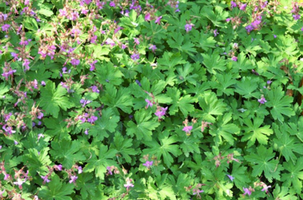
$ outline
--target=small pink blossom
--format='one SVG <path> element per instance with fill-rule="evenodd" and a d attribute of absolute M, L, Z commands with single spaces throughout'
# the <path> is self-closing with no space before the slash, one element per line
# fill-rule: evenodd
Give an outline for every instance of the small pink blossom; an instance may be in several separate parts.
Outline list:
<path fill-rule="evenodd" d="M 191 134 L 190 133 L 193 127 L 191 126 L 185 126 L 182 130 L 186 132 L 187 134 Z"/>

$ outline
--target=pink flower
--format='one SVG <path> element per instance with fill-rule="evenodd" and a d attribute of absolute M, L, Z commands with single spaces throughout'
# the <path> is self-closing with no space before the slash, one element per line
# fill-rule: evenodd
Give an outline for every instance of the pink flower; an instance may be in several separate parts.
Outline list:
<path fill-rule="evenodd" d="M 195 25 L 191 24 L 186 24 L 185 27 L 186 32 L 187 32 L 191 31 L 193 26 Z"/>
<path fill-rule="evenodd" d="M 126 184 L 124 184 L 124 186 L 128 191 L 130 187 L 134 187 L 134 185 L 132 183 L 133 180 L 128 178 L 126 178 Z"/>
<path fill-rule="evenodd" d="M 219 34 L 216 28 L 214 31 L 214 35 L 215 37 Z"/>
<path fill-rule="evenodd" d="M 7 30 L 11 27 L 10 26 L 9 24 L 4 24 L 2 27 L 2 31 L 9 31 Z"/>
<path fill-rule="evenodd" d="M 242 4 L 239 5 L 239 9 L 244 11 L 246 8 L 247 4 L 240 3 Z"/>
<path fill-rule="evenodd" d="M 138 38 L 134 38 L 134 42 L 138 45 L 140 44 L 140 42 Z"/>
<path fill-rule="evenodd" d="M 146 108 L 154 106 L 153 105 L 153 103 L 147 99 L 144 100 L 148 103 L 147 104 Z"/>
<path fill-rule="evenodd" d="M 258 102 L 261 104 L 265 104 L 267 102 L 263 95 L 262 95 L 260 99 L 258 99 Z"/>
<path fill-rule="evenodd" d="M 47 182 L 47 183 L 51 181 L 48 179 L 48 176 L 41 176 L 42 180 L 43 178 L 43 183 Z"/>
<path fill-rule="evenodd" d="M 80 64 L 80 60 L 76 59 L 72 59 L 71 62 L 72 65 L 76 66 Z"/>
<path fill-rule="evenodd" d="M 293 18 L 296 20 L 299 20 L 301 16 L 299 14 L 295 14 L 294 16 L 293 14 Z"/>
<path fill-rule="evenodd" d="M 230 180 L 233 181 L 234 179 L 234 177 L 230 175 L 227 175 Z"/>
<path fill-rule="evenodd" d="M 237 7 L 237 4 L 233 1 L 231 1 L 231 8 Z"/>
<path fill-rule="evenodd" d="M 111 1 L 109 5 L 112 7 L 115 7 L 115 2 L 113 1 Z"/>
<path fill-rule="evenodd" d="M 131 59 L 135 61 L 140 59 L 140 55 L 135 53 L 131 55 Z"/>
<path fill-rule="evenodd" d="M 80 174 L 84 171 L 83 170 L 81 166 L 78 166 L 78 174 Z"/>
<path fill-rule="evenodd" d="M 260 191 L 265 191 L 267 193 L 268 192 L 268 188 L 271 188 L 271 185 L 268 186 L 264 184 L 263 187 L 264 188 Z"/>
<path fill-rule="evenodd" d="M 150 21 L 151 20 L 151 16 L 150 13 L 146 13 L 145 17 L 145 21 Z"/>
<path fill-rule="evenodd" d="M 162 18 L 162 16 L 161 16 L 157 18 L 156 17 L 155 23 L 160 25 L 160 22 Z"/>
<path fill-rule="evenodd" d="M 250 196 L 252 192 L 249 188 L 244 188 L 243 186 L 244 194 L 242 195 L 246 195 L 246 194 Z"/>
<path fill-rule="evenodd" d="M 70 183 L 75 183 L 78 178 L 77 176 L 72 175 L 70 178 L 69 184 Z"/>
<path fill-rule="evenodd" d="M 152 43 L 149 48 L 150 49 L 151 49 L 154 53 L 157 48 L 156 45 L 152 45 Z"/>
<path fill-rule="evenodd" d="M 161 107 L 159 108 L 158 108 L 155 114 L 158 118 L 160 120 L 162 117 L 163 116 L 166 114 L 166 109 L 167 111 L 168 107 L 165 108 Z"/>
<path fill-rule="evenodd" d="M 234 55 L 231 59 L 231 60 L 236 61 L 237 61 L 237 57 L 235 56 Z"/>
<path fill-rule="evenodd" d="M 186 132 L 187 134 L 191 134 L 190 133 L 193 127 L 191 126 L 185 126 L 182 130 Z"/>
<path fill-rule="evenodd" d="M 58 171 L 62 171 L 62 164 L 58 164 L 60 165 L 56 165 L 55 164 L 54 169 Z"/>
<path fill-rule="evenodd" d="M 145 161 L 147 162 L 142 165 L 145 166 L 148 168 L 149 168 L 153 165 L 153 161 Z"/>

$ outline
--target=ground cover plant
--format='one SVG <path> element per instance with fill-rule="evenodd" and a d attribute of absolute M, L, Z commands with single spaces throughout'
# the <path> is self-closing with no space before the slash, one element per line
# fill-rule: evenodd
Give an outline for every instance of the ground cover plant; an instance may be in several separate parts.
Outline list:
<path fill-rule="evenodd" d="M 303 161 L 303 122 L 302 113 L 303 41 L 302 3 L 287 1 L 233 1 L 199 0 L 195 1 L 153 0 L 148 1 L 54 0 L 2 0 L 0 4 L 0 62 L 1 66 L 0 97 L 0 199 L 64 200 L 73 199 L 267 199 L 302 199 Z"/>

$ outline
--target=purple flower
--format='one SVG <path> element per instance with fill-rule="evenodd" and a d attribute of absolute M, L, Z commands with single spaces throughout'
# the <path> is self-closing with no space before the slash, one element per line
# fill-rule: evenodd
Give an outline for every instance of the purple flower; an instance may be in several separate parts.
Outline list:
<path fill-rule="evenodd" d="M 76 59 L 72 59 L 71 62 L 72 65 L 76 66 L 80 64 L 80 60 Z"/>
<path fill-rule="evenodd" d="M 186 132 L 188 135 L 190 133 L 193 127 L 191 126 L 185 126 L 182 130 Z"/>
<path fill-rule="evenodd" d="M 78 178 L 77 176 L 72 175 L 70 178 L 69 184 L 70 183 L 75 183 Z"/>
<path fill-rule="evenodd" d="M 82 99 L 81 98 L 80 103 L 83 104 L 82 107 L 85 107 L 85 105 L 90 103 L 92 101 L 88 100 Z"/>
<path fill-rule="evenodd" d="M 38 135 L 38 142 L 42 136 L 44 139 L 45 136 L 41 133 L 39 134 Z"/>
<path fill-rule="evenodd" d="M 84 171 L 83 170 L 81 166 L 78 166 L 78 174 L 80 174 Z"/>
<path fill-rule="evenodd" d="M 251 25 L 246 26 L 245 28 L 249 34 L 253 29 L 254 31 L 254 27 Z"/>
<path fill-rule="evenodd" d="M 9 31 L 7 30 L 11 27 L 10 26 L 9 24 L 4 24 L 2 27 L 2 31 Z"/>
<path fill-rule="evenodd" d="M 300 15 L 299 14 L 295 14 L 294 16 L 293 14 L 293 17 L 295 20 L 299 20 L 300 19 Z"/>
<path fill-rule="evenodd" d="M 84 133 L 87 135 L 88 135 L 88 129 L 86 129 Z"/>
<path fill-rule="evenodd" d="M 163 116 L 165 115 L 168 108 L 167 106 L 166 108 L 160 107 L 160 109 L 157 109 L 156 113 L 154 114 L 158 117 L 159 121 L 162 117 Z"/>
<path fill-rule="evenodd" d="M 62 164 L 58 164 L 60 165 L 55 165 L 54 168 L 58 171 L 62 171 Z"/>
<path fill-rule="evenodd" d="M 10 175 L 4 172 L 4 180 L 8 180 L 10 177 Z"/>
<path fill-rule="evenodd" d="M 227 17 L 226 22 L 228 22 L 233 18 L 228 18 Z"/>
<path fill-rule="evenodd" d="M 47 183 L 51 181 L 48 179 L 48 176 L 41 176 L 42 180 L 43 178 L 43 183 L 47 182 Z"/>
<path fill-rule="evenodd" d="M 145 21 L 150 21 L 151 20 L 151 16 L 150 13 L 146 13 L 145 17 Z"/>
<path fill-rule="evenodd" d="M 152 43 L 149 48 L 150 49 L 154 52 L 157 48 L 156 45 L 152 45 Z"/>
<path fill-rule="evenodd" d="M 260 191 L 265 191 L 267 193 L 268 192 L 268 188 L 271 188 L 271 185 L 268 186 L 264 184 L 263 187 L 264 188 Z"/>
<path fill-rule="evenodd" d="M 267 102 L 263 95 L 262 95 L 260 99 L 258 99 L 258 102 L 261 104 L 265 104 Z"/>
<path fill-rule="evenodd" d="M 302 26 L 301 31 L 303 31 L 303 27 Z"/>
<path fill-rule="evenodd" d="M 95 68 L 95 64 L 99 61 L 95 60 L 91 63 L 90 64 L 91 68 L 90 66 L 90 71 L 93 71 Z"/>
<path fill-rule="evenodd" d="M 23 179 L 18 178 L 16 182 L 13 182 L 14 184 L 19 186 L 19 188 L 23 186 L 21 185 L 26 182 L 26 179 L 22 180 Z"/>
<path fill-rule="evenodd" d="M 233 181 L 234 179 L 234 177 L 230 175 L 227 175 L 230 180 Z"/>
<path fill-rule="evenodd" d="M 249 188 L 244 188 L 243 186 L 244 194 L 242 195 L 246 195 L 246 194 L 250 196 L 252 192 L 251 191 Z"/>
<path fill-rule="evenodd" d="M 134 185 L 132 183 L 132 179 L 126 178 L 126 184 L 124 184 L 124 187 L 127 188 L 128 191 L 130 187 L 134 187 Z"/>
<path fill-rule="evenodd" d="M 269 79 L 267 82 L 268 85 L 272 83 L 271 79 L 270 81 Z"/>
<path fill-rule="evenodd" d="M 248 4 L 243 4 L 242 2 L 239 6 L 239 9 L 244 11 L 246 9 L 247 5 Z"/>
<path fill-rule="evenodd" d="M 44 115 L 42 112 L 39 112 L 38 116 L 37 117 L 38 119 L 42 119 Z"/>
<path fill-rule="evenodd" d="M 272 36 L 275 38 L 278 36 L 274 35 Z"/>
<path fill-rule="evenodd" d="M 112 7 L 115 7 L 115 2 L 113 1 L 111 1 L 109 5 Z"/>
<path fill-rule="evenodd" d="M 144 100 L 148 103 L 147 104 L 146 108 L 154 106 L 153 105 L 153 103 L 147 99 Z"/>
<path fill-rule="evenodd" d="M 6 128 L 7 125 L 4 125 L 2 128 L 6 133 L 7 134 L 11 135 L 12 134 L 16 132 L 17 131 L 12 130 L 12 127 L 10 126 Z"/>
<path fill-rule="evenodd" d="M 231 8 L 237 7 L 237 4 L 233 1 L 231 1 Z"/>
<path fill-rule="evenodd" d="M 90 87 L 92 90 L 92 92 L 99 93 L 100 92 L 97 86 L 94 85 Z"/>
<path fill-rule="evenodd" d="M 88 118 L 87 121 L 88 122 L 92 124 L 99 118 L 95 116 L 92 116 Z"/>
<path fill-rule="evenodd" d="M 237 57 L 235 56 L 234 55 L 231 59 L 231 60 L 236 61 L 237 61 Z"/>
<path fill-rule="evenodd" d="M 142 86 L 139 80 L 134 81 L 141 87 L 142 87 Z"/>
<path fill-rule="evenodd" d="M 109 165 L 106 169 L 108 170 L 108 174 L 113 175 L 112 171 L 112 167 L 110 166 Z"/>
<path fill-rule="evenodd" d="M 91 3 L 92 0 L 83 0 L 83 2 L 87 4 L 87 5 Z"/>
<path fill-rule="evenodd" d="M 145 161 L 147 162 L 142 165 L 145 166 L 148 168 L 149 168 L 153 165 L 153 161 Z"/>
<path fill-rule="evenodd" d="M 30 62 L 28 59 L 24 59 L 24 61 L 22 65 L 23 66 L 25 67 L 25 71 L 29 70 L 29 66 Z"/>
<path fill-rule="evenodd" d="M 219 34 L 216 28 L 214 31 L 214 35 L 215 37 Z"/>
<path fill-rule="evenodd" d="M 97 36 L 95 35 L 94 34 L 91 38 L 90 42 L 93 44 L 95 44 L 97 39 Z"/>
<path fill-rule="evenodd" d="M 158 17 L 157 17 L 155 21 L 156 24 L 160 24 L 160 22 L 162 18 L 162 16 Z"/>
<path fill-rule="evenodd" d="M 140 42 L 138 38 L 134 38 L 134 42 L 138 45 L 140 44 Z"/>
<path fill-rule="evenodd" d="M 135 61 L 140 59 L 140 55 L 135 53 L 131 55 L 131 59 Z"/>
<path fill-rule="evenodd" d="M 17 145 L 19 144 L 18 141 L 14 140 L 14 144 Z"/>
<path fill-rule="evenodd" d="M 199 194 L 204 192 L 204 190 L 194 189 L 193 190 L 193 195 L 199 195 Z"/>
<path fill-rule="evenodd" d="M 192 30 L 193 24 L 186 24 L 185 27 L 186 32 L 188 32 Z"/>

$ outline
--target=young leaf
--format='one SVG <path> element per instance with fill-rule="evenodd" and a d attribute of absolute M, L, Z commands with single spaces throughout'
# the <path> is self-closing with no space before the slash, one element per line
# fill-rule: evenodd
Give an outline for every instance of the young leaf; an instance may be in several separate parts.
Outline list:
<path fill-rule="evenodd" d="M 107 84 L 105 93 L 100 99 L 100 101 L 109 106 L 113 108 L 120 108 L 123 112 L 127 113 L 131 113 L 132 100 L 134 98 L 128 94 L 131 92 L 129 88 L 119 88 L 118 92 L 116 88 L 116 87 L 110 84 Z"/>
<path fill-rule="evenodd" d="M 218 122 L 212 126 L 210 130 L 210 134 L 212 135 L 216 145 L 218 145 L 222 144 L 222 138 L 223 138 L 231 145 L 235 144 L 234 143 L 234 138 L 233 134 L 239 134 L 240 130 L 238 126 L 232 123 L 228 123 L 232 120 L 232 113 L 231 112 L 224 114 L 222 118 L 222 116 L 218 117 Z"/>
<path fill-rule="evenodd" d="M 59 84 L 56 90 L 55 85 L 55 83 L 53 82 L 48 81 L 45 87 L 41 88 L 41 96 L 39 104 L 45 110 L 45 114 L 49 114 L 53 116 L 55 118 L 57 118 L 60 110 L 60 108 L 66 111 L 69 108 L 73 107 L 74 105 L 70 102 L 68 98 L 64 96 L 67 92 L 67 90 L 60 85 Z"/>
<path fill-rule="evenodd" d="M 202 114 L 198 114 L 205 120 L 211 122 L 215 122 L 215 117 L 214 119 L 213 115 L 223 115 L 223 114 L 226 110 L 226 104 L 221 99 L 219 100 L 214 92 L 207 91 L 203 93 L 203 95 L 201 94 L 198 99 L 200 107 L 202 108 Z"/>
<path fill-rule="evenodd" d="M 58 142 L 54 141 L 53 141 L 51 147 L 52 145 L 52 151 L 51 149 L 50 153 L 53 158 L 61 163 L 62 163 L 63 167 L 70 169 L 73 165 L 75 163 L 79 163 L 77 162 L 82 161 L 86 158 L 85 157 L 82 152 L 79 151 L 81 147 L 81 142 L 77 140 L 73 140 L 72 142 L 67 140 L 62 140 Z"/>
<path fill-rule="evenodd" d="M 265 145 L 268 143 L 268 136 L 272 134 L 273 134 L 273 130 L 270 127 L 270 125 L 266 125 L 262 127 L 261 126 L 263 122 L 263 119 L 261 118 L 254 118 L 253 122 L 248 118 L 247 118 L 243 120 L 244 124 L 248 127 L 244 127 L 245 133 L 245 135 L 243 136 L 241 141 L 248 141 L 247 145 L 249 146 L 247 147 L 254 145 L 257 139 L 259 143 Z"/>
<path fill-rule="evenodd" d="M 136 123 L 132 122 L 134 121 L 129 121 L 127 124 L 127 135 L 133 136 L 135 134 L 137 139 L 140 140 L 143 138 L 143 139 L 148 141 L 152 140 L 152 130 L 153 130 L 161 124 L 155 120 L 157 119 L 151 117 L 153 115 L 150 111 L 146 111 L 145 108 L 135 112 L 134 118 Z"/>
<path fill-rule="evenodd" d="M 101 63 L 97 62 L 96 65 L 96 75 L 98 82 L 100 82 L 102 84 L 111 83 L 109 84 L 115 85 L 119 85 L 122 83 L 123 79 L 122 80 L 123 75 L 119 68 L 114 66 L 113 65 L 111 62 L 103 62 Z"/>
<path fill-rule="evenodd" d="M 272 182 L 273 178 L 279 180 L 280 180 L 280 171 L 284 169 L 283 168 L 279 163 L 280 162 L 276 159 L 272 159 L 275 157 L 275 152 L 274 154 L 272 148 L 267 149 L 263 146 L 259 146 L 257 149 L 257 154 L 253 153 L 244 157 L 247 161 L 251 163 L 253 169 L 252 174 L 253 177 L 260 176 L 263 171 L 266 178 L 267 178 L 269 182 Z"/>
<path fill-rule="evenodd" d="M 303 147 L 301 142 L 294 136 L 292 136 L 286 131 L 290 129 L 288 125 L 287 124 L 283 124 L 279 126 L 276 124 L 275 123 L 273 127 L 274 127 L 276 138 L 273 139 L 274 145 L 285 158 L 285 159 L 287 162 L 291 159 L 294 165 L 296 160 L 297 160 L 297 156 L 295 153 L 303 154 Z"/>
<path fill-rule="evenodd" d="M 284 120 L 283 114 L 284 115 L 288 117 L 295 115 L 295 113 L 291 107 L 290 107 L 293 100 L 291 96 L 285 95 L 285 93 L 282 89 L 281 87 L 274 87 L 268 92 L 268 96 L 267 100 L 266 105 L 271 108 L 270 112 L 273 118 L 276 120 L 278 119 L 281 122 L 283 122 Z"/>
<path fill-rule="evenodd" d="M 93 155 L 93 156 L 88 162 L 84 169 L 83 168 L 84 172 L 91 172 L 95 170 L 96 177 L 97 177 L 102 180 L 104 180 L 104 175 L 107 170 L 106 167 L 111 166 L 116 166 L 116 162 L 113 160 L 112 160 L 116 155 L 117 151 L 113 149 L 109 149 L 109 151 L 107 146 L 101 145 L 98 153 L 97 156 Z"/>
<path fill-rule="evenodd" d="M 111 133 L 115 132 L 116 128 L 117 128 L 120 117 L 115 114 L 112 108 L 106 108 L 102 110 L 102 116 L 98 116 L 98 118 L 93 126 L 91 124 L 87 123 L 81 124 L 80 127 L 85 130 L 88 129 L 89 135 L 91 135 L 95 138 L 101 141 L 105 138 L 109 138 L 109 134 L 107 133 Z"/>
<path fill-rule="evenodd" d="M 179 110 L 181 111 L 185 118 L 188 114 L 194 111 L 194 107 L 191 103 L 195 102 L 194 101 L 194 99 L 189 95 L 185 95 L 184 97 L 180 97 L 180 91 L 175 88 L 167 88 L 167 94 L 171 97 L 173 101 L 172 105 L 169 110 L 169 114 L 172 115 L 173 115 Z"/>
<path fill-rule="evenodd" d="M 50 183 L 46 186 L 42 186 L 39 192 L 39 197 L 40 197 L 46 200 L 54 200 L 52 199 L 61 200 L 72 200 L 72 198 L 68 195 L 70 195 L 75 191 L 73 190 L 74 186 L 75 185 L 67 183 L 62 183 L 58 175 L 54 174 L 51 178 L 51 179 Z"/>
<path fill-rule="evenodd" d="M 116 152 L 122 154 L 122 158 L 124 158 L 127 163 L 131 163 L 132 158 L 130 157 L 133 155 L 140 153 L 133 148 L 130 147 L 133 147 L 132 139 L 128 139 L 124 138 L 121 134 L 117 133 L 116 132 L 114 139 L 114 141 L 111 146 L 111 149 L 114 149 L 118 151 Z"/>
<path fill-rule="evenodd" d="M 295 191 L 297 194 L 301 194 L 302 187 L 303 173 L 303 157 L 301 157 L 296 161 L 296 165 L 291 162 L 286 163 L 286 162 L 283 163 L 283 167 L 290 173 L 283 173 L 281 181 L 283 181 L 283 186 L 287 187 L 288 188 L 292 187 Z"/>
<path fill-rule="evenodd" d="M 162 156 L 163 158 L 163 162 L 167 165 L 165 166 L 170 167 L 173 161 L 173 159 L 172 155 L 176 157 L 179 155 L 180 155 L 181 152 L 178 145 L 176 144 L 177 140 L 176 138 L 172 136 L 173 137 L 166 137 L 162 139 L 160 139 L 160 144 L 156 141 L 154 140 L 145 142 L 143 143 L 149 147 L 149 148 L 143 150 L 143 154 L 154 154 L 158 157 L 160 158 Z"/>
<path fill-rule="evenodd" d="M 259 93 L 255 92 L 258 87 L 258 79 L 257 79 L 250 77 L 245 77 L 245 76 L 240 79 L 242 80 L 237 82 L 235 88 L 236 86 L 235 92 L 236 92 L 242 96 L 248 99 L 252 97 L 257 97 Z"/>

